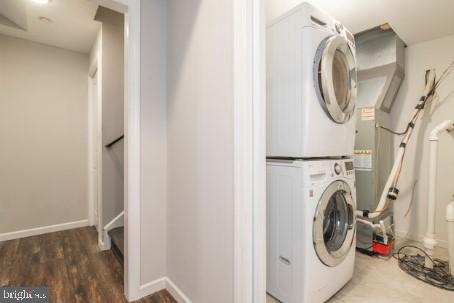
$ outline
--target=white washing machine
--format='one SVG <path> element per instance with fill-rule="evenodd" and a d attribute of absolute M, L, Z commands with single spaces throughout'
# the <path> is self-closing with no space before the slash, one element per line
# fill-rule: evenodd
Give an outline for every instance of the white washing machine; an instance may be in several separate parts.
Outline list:
<path fill-rule="evenodd" d="M 354 167 L 352 159 L 340 159 L 338 160 L 307 160 L 303 161 L 275 160 L 267 162 L 267 276 L 267 292 L 283 303 L 321 303 L 326 301 L 342 288 L 353 276 L 356 242 L 354 213 L 356 208 Z"/>
<path fill-rule="evenodd" d="M 357 89 L 355 46 L 353 35 L 337 21 L 309 4 L 304 3 L 270 23 L 267 29 L 267 157 L 282 157 L 303 158 L 345 156 L 353 155 L 356 119 L 354 115 Z"/>

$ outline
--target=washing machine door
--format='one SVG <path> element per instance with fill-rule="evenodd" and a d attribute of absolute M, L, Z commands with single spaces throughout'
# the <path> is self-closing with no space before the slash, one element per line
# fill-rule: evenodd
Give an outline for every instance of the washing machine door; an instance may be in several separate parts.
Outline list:
<path fill-rule="evenodd" d="M 346 39 L 338 34 L 324 39 L 318 48 L 316 55 L 314 67 L 314 77 L 318 98 L 321 105 L 329 117 L 335 122 L 341 124 L 348 122 L 352 117 L 354 113 L 357 93 L 357 74 L 356 61 L 353 53 Z"/>
<path fill-rule="evenodd" d="M 315 250 L 320 260 L 326 265 L 332 267 L 336 266 L 342 262 L 348 254 L 353 245 L 353 241 L 355 236 L 355 214 L 354 216 L 355 205 L 349 185 L 343 181 L 335 181 L 329 185 L 320 198 L 318 206 L 315 214 L 313 226 L 313 240 Z"/>

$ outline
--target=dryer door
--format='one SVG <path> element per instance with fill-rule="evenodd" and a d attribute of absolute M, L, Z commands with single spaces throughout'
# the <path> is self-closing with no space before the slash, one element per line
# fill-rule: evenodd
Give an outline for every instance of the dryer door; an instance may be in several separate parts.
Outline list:
<path fill-rule="evenodd" d="M 357 93 L 357 71 L 355 58 L 351 49 L 346 39 L 341 36 L 337 35 L 326 38 L 319 46 L 316 55 L 314 69 L 314 80 L 319 101 L 321 105 L 329 117 L 335 122 L 341 124 L 348 122 L 354 113 Z"/>
<path fill-rule="evenodd" d="M 315 214 L 313 226 L 313 241 L 316 252 L 320 260 L 326 265 L 332 267 L 336 266 L 342 262 L 348 254 L 353 245 L 353 241 L 355 236 L 355 205 L 349 185 L 343 181 L 335 181 L 329 185 L 321 197 Z"/>

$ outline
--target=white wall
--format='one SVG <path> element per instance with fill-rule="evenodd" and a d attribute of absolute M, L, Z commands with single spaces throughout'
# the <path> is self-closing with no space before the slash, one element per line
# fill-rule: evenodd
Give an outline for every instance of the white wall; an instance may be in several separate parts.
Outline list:
<path fill-rule="evenodd" d="M 224 0 L 169 0 L 168 5 L 168 123 L 168 202 L 167 271 L 169 278 L 185 292 L 194 303 L 233 303 L 233 129 L 233 12 L 232 1 Z"/>
<path fill-rule="evenodd" d="M 142 196 L 140 233 L 141 241 L 141 285 L 166 276 L 167 220 L 166 212 L 167 208 L 167 135 L 166 64 L 166 0 L 141 0 L 141 149 Z"/>
<path fill-rule="evenodd" d="M 422 120 L 418 121 L 418 125 L 413 136 L 407 152 L 404 169 L 399 187 L 401 192 L 399 198 L 395 203 L 396 219 L 396 228 L 401 236 L 407 235 L 411 238 L 420 240 L 424 235 L 426 227 L 427 194 L 428 186 L 428 168 L 429 151 L 427 143 L 427 139 L 430 132 L 436 125 L 446 119 L 454 120 L 454 73 L 446 81 L 440 88 L 438 92 L 440 98 L 436 103 L 426 109 Z M 454 59 L 453 51 L 454 45 L 454 35 L 443 38 L 410 46 L 406 50 L 406 75 L 396 100 L 392 113 L 393 129 L 404 129 L 414 110 L 415 105 L 421 96 L 424 85 L 424 76 L 427 69 L 436 68 L 439 77 L 443 71 Z M 436 225 L 437 238 L 447 241 L 447 230 L 445 220 L 445 208 L 448 202 L 453 200 L 454 189 L 452 174 L 454 170 L 454 135 L 445 134 L 441 137 L 439 155 L 439 174 L 437 180 L 437 194 Z M 413 197 L 413 208 L 406 218 L 405 214 Z M 401 141 L 396 137 L 395 148 Z"/>
<path fill-rule="evenodd" d="M 88 171 L 87 162 L 87 103 L 88 89 L 87 84 L 88 56 L 86 55 L 19 39 L 0 35 L 0 206 L 0 233 L 12 232 L 27 229 L 88 219 L 87 196 Z"/>

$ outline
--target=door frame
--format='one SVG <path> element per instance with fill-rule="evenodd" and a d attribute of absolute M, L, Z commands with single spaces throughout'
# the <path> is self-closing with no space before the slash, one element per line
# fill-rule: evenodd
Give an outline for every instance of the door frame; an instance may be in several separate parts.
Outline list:
<path fill-rule="evenodd" d="M 266 45 L 265 41 L 266 29 L 266 21 L 265 0 L 234 0 L 234 151 L 234 303 L 266 303 L 266 130 Z"/>
<path fill-rule="evenodd" d="M 234 135 L 234 291 L 234 303 L 262 303 L 266 301 L 266 131 L 266 120 L 265 27 L 266 23 L 265 0 L 234 0 L 233 5 L 234 31 Z M 124 286 L 127 299 L 133 301 L 140 298 L 141 275 L 140 258 L 141 171 L 140 166 L 141 158 L 140 83 L 141 70 L 140 65 L 140 26 L 140 0 L 93 0 L 100 4 L 125 14 L 125 97 L 125 235 Z"/>
<path fill-rule="evenodd" d="M 98 82 L 99 84 L 97 59 L 96 57 L 89 70 L 88 83 L 89 90 L 88 95 L 88 175 L 88 212 L 89 226 L 96 226 L 99 235 L 101 222 L 99 216 L 99 189 L 100 185 L 99 180 L 100 175 L 99 172 L 99 164 L 100 160 L 99 155 L 100 133 L 99 128 L 99 99 L 100 101 Z M 96 82 L 96 93 L 93 89 Z M 98 148 L 94 149 L 96 145 Z"/>
<path fill-rule="evenodd" d="M 140 35 L 141 29 L 140 0 L 91 0 L 95 3 L 124 14 L 125 18 L 124 44 L 125 52 L 124 106 L 125 123 L 124 124 L 125 143 L 124 166 L 124 196 L 125 216 L 124 216 L 125 228 L 124 284 L 125 296 L 130 301 L 134 301 L 140 298 L 141 276 L 140 259 L 140 224 L 141 202 L 141 171 L 140 167 L 141 157 L 141 143 L 140 136 L 141 132 L 140 111 L 140 88 L 141 90 L 140 81 L 141 72 L 140 61 Z"/>

